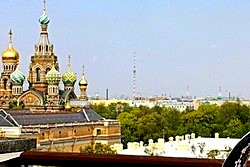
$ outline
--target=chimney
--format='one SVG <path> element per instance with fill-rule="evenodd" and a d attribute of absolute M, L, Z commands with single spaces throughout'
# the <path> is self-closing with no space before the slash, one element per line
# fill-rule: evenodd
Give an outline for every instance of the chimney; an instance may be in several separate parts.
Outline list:
<path fill-rule="evenodd" d="M 108 100 L 109 99 L 108 94 L 108 89 L 106 89 L 106 100 Z"/>

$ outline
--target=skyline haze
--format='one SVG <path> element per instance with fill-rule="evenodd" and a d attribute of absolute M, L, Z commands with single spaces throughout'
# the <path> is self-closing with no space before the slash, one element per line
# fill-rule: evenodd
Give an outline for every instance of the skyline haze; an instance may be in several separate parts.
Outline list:
<path fill-rule="evenodd" d="M 58 57 L 61 74 L 65 72 L 68 60 L 68 54 L 71 55 L 72 70 L 77 73 L 78 80 L 76 81 L 77 85 L 82 72 L 82 66 L 85 65 L 85 74 L 89 84 L 86 92 L 90 96 L 99 93 L 101 97 L 105 97 L 106 89 L 108 89 L 110 98 L 123 96 L 133 98 L 133 68 L 134 50 L 136 54 L 136 95 L 149 96 L 164 95 L 172 97 L 186 95 L 188 86 L 190 90 L 189 95 L 194 96 L 217 96 L 221 86 L 222 96 L 228 96 L 229 91 L 232 96 L 237 96 L 250 98 L 250 79 L 248 75 L 250 71 L 250 1 L 233 1 L 225 0 L 219 1 L 213 0 L 209 1 L 193 0 L 188 1 L 180 0 L 146 0 L 142 1 L 134 0 L 80 0 L 68 1 L 64 0 L 58 1 L 47 0 L 47 14 L 50 19 L 48 29 L 50 42 L 54 45 L 54 51 Z M 8 47 L 9 37 L 8 32 L 12 28 L 14 48 L 20 53 L 20 70 L 27 76 L 30 59 L 34 52 L 34 45 L 38 42 L 40 31 L 40 25 L 38 21 L 43 9 L 43 0 L 19 1 L 7 0 L 0 3 L 3 9 L 0 13 L 2 20 L 0 27 L 0 49 L 1 53 Z M 76 93 L 79 94 L 79 89 L 76 85 Z"/>

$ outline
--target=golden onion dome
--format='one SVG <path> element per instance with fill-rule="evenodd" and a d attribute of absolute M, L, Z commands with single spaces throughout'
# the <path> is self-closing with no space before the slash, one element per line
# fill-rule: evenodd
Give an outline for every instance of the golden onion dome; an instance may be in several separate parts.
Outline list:
<path fill-rule="evenodd" d="M 4 61 L 6 60 L 19 61 L 19 53 L 13 48 L 12 41 L 12 32 L 11 29 L 9 33 L 10 37 L 9 46 L 2 54 L 2 60 Z"/>
<path fill-rule="evenodd" d="M 17 51 L 13 48 L 9 48 L 5 50 L 2 55 L 2 60 L 14 60 L 18 61 L 19 59 L 19 55 Z"/>
<path fill-rule="evenodd" d="M 84 75 L 85 74 L 83 74 L 80 81 L 79 82 L 79 86 L 87 86 L 88 84 L 88 83 Z"/>
<path fill-rule="evenodd" d="M 85 77 L 84 72 L 84 65 L 83 67 L 83 72 L 81 78 L 79 82 L 79 86 L 81 87 L 85 87 L 89 84 L 88 83 Z"/>

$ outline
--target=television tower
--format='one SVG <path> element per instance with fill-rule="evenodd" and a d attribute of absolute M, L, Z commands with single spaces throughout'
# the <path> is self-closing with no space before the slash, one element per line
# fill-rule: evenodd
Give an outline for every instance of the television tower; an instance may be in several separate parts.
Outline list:
<path fill-rule="evenodd" d="M 218 97 L 221 98 L 222 97 L 221 86 L 219 86 L 219 90 Z"/>
<path fill-rule="evenodd" d="M 188 99 L 190 96 L 190 89 L 188 84 L 187 86 L 186 95 Z"/>
<path fill-rule="evenodd" d="M 136 53 L 134 50 L 133 55 L 133 100 L 135 103 L 136 97 Z"/>

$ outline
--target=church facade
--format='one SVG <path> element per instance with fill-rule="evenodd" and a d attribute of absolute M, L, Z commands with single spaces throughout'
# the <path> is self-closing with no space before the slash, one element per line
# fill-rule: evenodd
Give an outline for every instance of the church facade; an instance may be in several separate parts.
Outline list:
<path fill-rule="evenodd" d="M 99 115 L 89 107 L 88 99 L 86 93 L 88 83 L 85 77 L 83 68 L 82 76 L 78 83 L 78 87 L 80 91 L 78 98 L 74 91 L 76 87 L 77 75 L 71 70 L 70 55 L 66 71 L 62 75 L 59 71 L 58 57 L 54 52 L 54 47 L 49 40 L 48 30 L 49 18 L 46 13 L 46 2 L 44 1 L 44 5 L 43 14 L 39 17 L 39 22 L 41 26 L 40 37 L 34 48 L 34 52 L 30 59 L 28 74 L 26 77 L 19 68 L 20 61 L 20 56 L 18 52 L 13 46 L 12 31 L 9 32 L 9 46 L 2 54 L 2 58 L 3 70 L 0 77 L 0 137 L 5 137 L 36 138 L 38 149 L 50 151 L 62 151 L 79 152 L 79 149 L 85 145 L 98 143 L 102 143 L 110 145 L 121 142 L 121 129 L 119 120 L 107 120 Z M 28 82 L 28 89 L 24 91 L 23 85 L 26 78 Z M 59 85 L 62 80 L 64 86 L 61 91 Z"/>
<path fill-rule="evenodd" d="M 9 46 L 2 54 L 3 71 L 1 72 L 0 83 L 0 105 L 5 109 L 14 107 L 34 109 L 39 111 L 48 110 L 58 111 L 63 110 L 68 106 L 71 99 L 87 100 L 86 91 L 88 83 L 83 72 L 81 79 L 78 83 L 81 92 L 79 97 L 77 97 L 74 91 L 77 78 L 76 74 L 71 70 L 70 55 L 67 70 L 61 75 L 59 71 L 58 57 L 54 52 L 54 45 L 49 41 L 48 28 L 50 20 L 46 12 L 46 8 L 44 4 L 43 14 L 40 16 L 39 21 L 41 28 L 39 40 L 34 47 L 34 52 L 30 59 L 28 74 L 26 77 L 19 69 L 19 60 L 20 56 L 18 52 L 14 47 L 12 37 L 13 35 L 11 29 L 9 33 Z M 28 90 L 23 90 L 23 85 L 26 78 L 28 82 Z M 63 90 L 60 90 L 59 85 L 62 80 L 64 86 Z"/>

